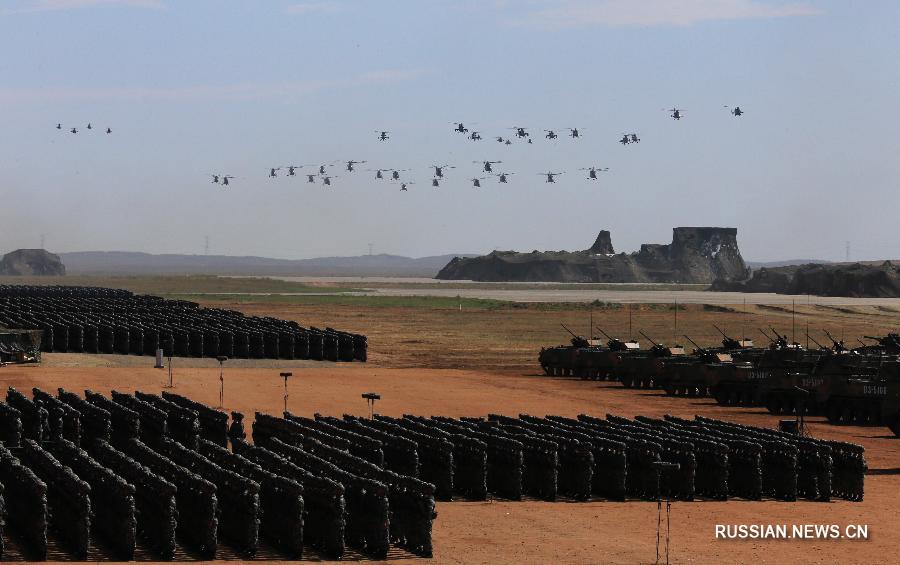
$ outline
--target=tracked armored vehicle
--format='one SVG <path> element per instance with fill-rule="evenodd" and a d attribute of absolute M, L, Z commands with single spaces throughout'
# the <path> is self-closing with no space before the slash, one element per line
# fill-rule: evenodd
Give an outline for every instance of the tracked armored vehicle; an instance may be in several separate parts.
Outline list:
<path fill-rule="evenodd" d="M 735 340 L 724 339 L 722 348 L 703 348 L 686 335 L 685 336 L 696 348 L 692 354 L 667 362 L 658 384 L 668 395 L 705 397 L 710 395 L 713 388 L 723 379 L 737 380 L 746 376 L 737 376 L 738 371 L 749 374 L 753 367 L 750 361 L 735 361 L 732 351 L 727 347 L 742 343 Z"/>
<path fill-rule="evenodd" d="M 571 345 L 543 348 L 539 355 L 539 362 L 546 374 L 557 376 L 576 376 L 582 379 L 605 379 L 614 374 L 623 356 L 640 350 L 640 344 L 634 340 L 624 341 L 610 337 L 600 329 L 609 340 L 605 344 L 600 340 L 588 339 L 576 334 L 564 325 L 563 326 L 572 336 Z"/>
<path fill-rule="evenodd" d="M 679 345 L 668 346 L 654 341 L 641 330 L 641 335 L 651 343 L 652 347 L 641 354 L 634 354 L 623 358 L 617 373 L 618 380 L 627 388 L 653 388 L 665 371 L 666 364 L 674 358 L 685 356 L 685 348 Z"/>

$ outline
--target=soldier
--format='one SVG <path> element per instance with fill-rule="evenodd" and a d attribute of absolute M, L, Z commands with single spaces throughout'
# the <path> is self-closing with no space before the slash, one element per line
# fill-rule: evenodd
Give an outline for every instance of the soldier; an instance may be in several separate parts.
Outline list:
<path fill-rule="evenodd" d="M 243 422 L 244 415 L 239 412 L 231 411 L 232 422 L 228 434 L 233 444 L 237 439 L 242 441 L 246 439 L 246 434 Z"/>

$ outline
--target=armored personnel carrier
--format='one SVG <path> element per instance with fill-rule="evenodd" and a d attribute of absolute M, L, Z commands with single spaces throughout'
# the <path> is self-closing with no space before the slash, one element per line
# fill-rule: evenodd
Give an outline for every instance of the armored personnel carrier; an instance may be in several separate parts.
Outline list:
<path fill-rule="evenodd" d="M 676 357 L 685 356 L 685 350 L 683 346 L 679 345 L 668 346 L 654 341 L 641 330 L 641 335 L 653 345 L 645 353 L 629 355 L 623 358 L 616 375 L 619 381 L 627 388 L 652 388 L 656 386 L 664 372 L 666 364 Z"/>
<path fill-rule="evenodd" d="M 576 376 L 582 379 L 605 379 L 614 374 L 624 356 L 641 350 L 638 342 L 631 340 L 625 341 L 612 337 L 600 330 L 609 340 L 605 344 L 600 340 L 588 339 L 576 334 L 563 325 L 564 329 L 572 335 L 571 344 L 542 349 L 539 355 L 539 362 L 546 374 L 557 376 Z"/>
<path fill-rule="evenodd" d="M 736 340 L 724 339 L 722 348 L 703 348 L 686 335 L 684 337 L 694 345 L 695 349 L 691 355 L 675 358 L 665 364 L 663 373 L 660 377 L 659 385 L 668 395 L 702 397 L 710 395 L 713 388 L 722 379 L 738 380 L 743 377 L 736 376 L 738 372 L 750 373 L 753 367 L 751 361 L 735 361 L 733 351 L 727 347 L 742 343 Z M 743 344 L 738 347 L 748 347 Z"/>

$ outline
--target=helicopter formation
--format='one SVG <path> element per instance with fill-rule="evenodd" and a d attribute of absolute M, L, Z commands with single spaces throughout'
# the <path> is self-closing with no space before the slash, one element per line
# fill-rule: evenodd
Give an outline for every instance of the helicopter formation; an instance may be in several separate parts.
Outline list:
<path fill-rule="evenodd" d="M 367 164 L 368 160 L 346 160 L 326 163 L 269 167 L 267 178 L 296 177 L 298 168 L 316 172 L 304 172 L 307 183 L 317 183 L 320 179 L 323 186 L 331 186 L 340 176 L 328 171 L 340 165 L 347 174 L 358 172 L 357 166 Z M 539 137 L 549 142 L 556 142 L 562 138 L 577 140 L 582 138 L 584 129 L 576 127 L 534 130 L 526 126 L 517 125 L 507 128 L 511 134 L 491 136 L 496 142 L 508 146 L 516 142 L 533 144 L 533 130 L 542 132 Z M 364 170 L 373 174 L 376 181 L 388 179 L 394 184 L 399 184 L 399 190 L 405 192 L 416 183 L 401 176 L 412 169 L 383 167 Z M 495 171 L 495 165 L 501 165 L 504 161 L 487 159 L 471 161 L 482 169 L 478 173 L 495 177 L 499 184 L 508 184 L 515 172 Z M 468 141 L 483 141 L 482 131 L 470 128 L 478 123 L 452 122 L 452 133 L 463 134 Z M 446 178 L 446 171 L 457 167 L 449 164 L 433 164 L 429 168 L 432 174 L 430 185 L 437 189 Z M 609 172 L 609 167 L 591 165 L 577 170 L 585 172 L 584 180 L 595 181 L 600 179 L 599 173 Z M 641 139 L 636 132 L 623 132 L 617 142 L 624 146 L 639 144 Z M 566 171 L 536 173 L 548 184 L 556 184 L 558 176 L 565 175 Z M 214 172 L 211 183 L 226 186 L 235 176 Z M 674 121 L 681 121 L 685 113 L 684 109 L 673 106 L 672 108 L 663 108 Z M 387 130 L 374 130 L 378 142 L 385 142 L 391 140 L 391 132 Z M 740 106 L 723 105 L 733 117 L 741 117 L 745 113 Z M 469 179 L 473 187 L 480 188 L 489 176 L 474 176 Z M 78 133 L 74 127 L 71 133 Z M 86 127 L 91 130 L 91 123 Z M 112 131 L 107 127 L 107 134 Z M 59 123 L 57 129 L 63 128 Z"/>
<path fill-rule="evenodd" d="M 69 128 L 68 126 L 64 127 L 61 123 L 56 123 L 55 129 L 62 131 L 62 130 L 66 129 L 72 134 L 77 134 L 79 131 L 77 126 Z M 95 129 L 90 121 L 89 121 L 84 129 L 91 131 Z M 107 127 L 105 131 L 106 134 L 111 134 L 112 132 L 111 128 Z"/>

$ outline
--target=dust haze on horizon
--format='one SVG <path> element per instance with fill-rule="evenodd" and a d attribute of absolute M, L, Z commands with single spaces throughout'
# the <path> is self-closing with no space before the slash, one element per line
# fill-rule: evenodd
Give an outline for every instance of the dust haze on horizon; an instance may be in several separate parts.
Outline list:
<path fill-rule="evenodd" d="M 247 2 L 243 0 L 7 0 L 0 5 L 0 49 L 9 55 L 0 65 L 0 239 L 2 251 L 38 247 L 43 236 L 50 251 L 115 250 L 157 253 L 203 253 L 207 235 L 210 254 L 299 258 L 380 253 L 415 256 L 508 249 L 586 249 L 602 228 L 610 230 L 616 251 L 633 251 L 642 243 L 668 243 L 675 226 L 736 226 L 743 257 L 760 262 L 803 257 L 843 261 L 848 240 L 853 260 L 899 257 L 899 116 L 895 110 L 900 87 L 899 3 L 880 0 L 864 3 L 810 0 L 571 0 L 380 2 L 345 0 Z M 305 177 L 267 179 L 269 167 L 337 162 L 333 187 L 305 183 Z M 584 137 L 502 146 L 491 139 L 515 125 L 528 126 L 536 137 L 544 129 L 580 128 Z M 490 179 L 475 189 L 467 179 L 483 175 L 473 161 L 502 160 L 501 171 L 516 173 L 505 186 Z M 402 168 L 415 184 L 405 193 L 365 168 Z M 476 123 L 485 140 L 475 143 L 452 131 L 454 122 Z M 455 164 L 440 188 L 431 188 L 430 164 Z M 593 165 L 611 168 L 593 183 L 578 169 Z M 227 190 L 210 182 L 212 172 L 237 176 Z M 642 143 L 624 148 L 616 139 L 635 130 Z M 537 175 L 548 170 L 567 172 L 551 185 Z M 684 108 L 684 119 L 674 122 L 663 108 Z M 339 162 L 368 160 L 348 174 Z M 390 130 L 391 140 L 380 144 L 373 131 Z M 725 106 L 740 106 L 747 114 L 733 118 Z M 80 127 L 76 136 L 54 127 Z"/>

